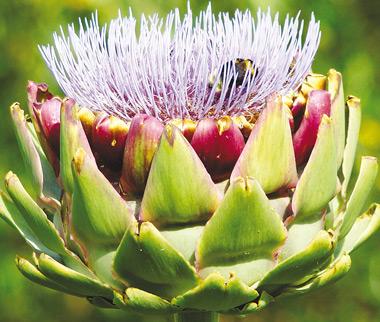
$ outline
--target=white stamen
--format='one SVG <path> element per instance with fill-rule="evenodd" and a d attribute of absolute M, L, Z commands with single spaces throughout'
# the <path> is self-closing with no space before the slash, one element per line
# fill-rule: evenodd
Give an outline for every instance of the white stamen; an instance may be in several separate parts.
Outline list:
<path fill-rule="evenodd" d="M 178 10 L 171 11 L 165 19 L 155 15 L 147 17 L 142 16 L 140 22 L 140 35 L 136 33 L 136 20 L 131 13 L 126 17 L 119 16 L 107 25 L 100 28 L 96 12 L 90 20 L 79 21 L 79 31 L 75 31 L 74 25 L 68 26 L 67 37 L 62 28 L 60 34 L 54 33 L 54 45 L 39 46 L 44 59 L 66 95 L 73 98 L 81 105 L 96 111 L 101 111 L 129 120 L 137 113 L 144 113 L 155 116 L 163 121 L 175 118 L 186 118 L 199 119 L 206 116 L 217 117 L 224 115 L 235 115 L 260 109 L 266 98 L 274 93 L 285 94 L 298 88 L 309 72 L 320 41 L 319 24 L 312 15 L 303 43 L 302 38 L 304 23 L 297 17 L 286 17 L 284 24 L 280 26 L 278 14 L 272 18 L 270 10 L 266 12 L 258 11 L 256 19 L 247 11 L 236 11 L 232 18 L 226 13 L 213 14 L 210 5 L 194 19 L 190 7 L 182 19 Z M 239 58 L 252 60 L 255 71 L 254 75 L 247 69 L 243 82 L 237 84 L 238 72 L 232 62 Z M 215 82 L 210 85 L 210 75 L 215 75 Z"/>

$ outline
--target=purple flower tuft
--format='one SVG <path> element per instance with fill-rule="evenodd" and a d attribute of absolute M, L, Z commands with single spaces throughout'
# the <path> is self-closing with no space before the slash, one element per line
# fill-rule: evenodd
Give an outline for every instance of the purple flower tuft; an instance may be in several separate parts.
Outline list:
<path fill-rule="evenodd" d="M 266 13 L 259 10 L 255 19 L 248 10 L 243 12 L 237 10 L 231 18 L 228 13 L 214 14 L 210 5 L 195 18 L 190 8 L 182 19 L 178 9 L 171 12 L 164 18 L 154 15 L 147 17 L 143 15 L 140 22 L 140 34 L 136 32 L 137 23 L 132 13 L 124 18 L 121 14 L 107 26 L 100 27 L 96 13 L 88 20 L 80 21 L 79 31 L 75 31 L 74 25 L 68 26 L 68 36 L 62 29 L 60 34 L 54 34 L 54 45 L 40 46 L 41 53 L 65 94 L 73 98 L 82 106 L 129 120 L 138 113 L 145 113 L 165 121 L 176 118 L 190 118 L 196 120 L 208 117 L 232 116 L 260 109 L 267 97 L 274 93 L 285 94 L 298 88 L 309 71 L 320 40 L 319 24 L 312 15 L 305 37 L 302 42 L 304 23 L 298 17 L 287 17 L 281 26 L 278 13 L 272 17 L 269 8 Z M 250 67 L 242 74 L 241 66 L 233 62 L 247 60 Z"/>

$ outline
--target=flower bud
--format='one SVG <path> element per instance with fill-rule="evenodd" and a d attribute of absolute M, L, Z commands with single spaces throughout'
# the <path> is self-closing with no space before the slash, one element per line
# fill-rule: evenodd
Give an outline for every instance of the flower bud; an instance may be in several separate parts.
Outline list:
<path fill-rule="evenodd" d="M 36 129 L 37 133 L 40 137 L 43 136 L 50 149 L 52 149 L 56 156 L 59 156 L 60 125 L 60 109 L 62 102 L 60 98 L 54 96 L 49 92 L 46 84 L 42 83 L 36 83 L 29 81 L 27 89 L 28 91 L 28 103 Z"/>
<path fill-rule="evenodd" d="M 47 84 L 43 83 L 36 83 L 32 81 L 29 81 L 27 87 L 28 104 L 29 110 L 34 126 L 37 135 L 47 158 L 54 168 L 57 175 L 59 171 L 59 163 L 58 159 L 59 153 L 59 110 L 61 102 L 58 104 L 59 98 L 53 98 L 53 96 L 48 90 Z M 43 113 L 44 122 L 42 122 L 42 115 Z M 55 102 L 49 103 L 52 99 Z M 52 115 L 48 114 L 52 113 Z"/>
<path fill-rule="evenodd" d="M 118 118 L 113 116 L 109 116 L 105 114 L 101 114 L 95 119 L 92 130 L 92 146 L 93 150 L 97 156 L 106 166 L 111 168 L 116 171 L 120 170 L 122 164 L 124 149 L 129 127 L 125 122 Z"/>
<path fill-rule="evenodd" d="M 245 144 L 243 135 L 236 124 L 232 120 L 230 117 L 224 117 L 218 120 L 212 119 L 207 119 L 201 120 L 198 124 L 191 142 L 191 144 L 205 166 L 214 181 L 223 181 L 229 177 L 233 168 L 243 149 Z"/>
<path fill-rule="evenodd" d="M 124 152 L 122 174 L 120 182 L 124 195 L 138 197 L 143 194 L 150 168 L 152 160 L 160 140 L 164 127 L 162 123 L 154 117 L 143 114 L 138 114 L 132 119 Z"/>
<path fill-rule="evenodd" d="M 314 90 L 309 93 L 304 115 L 298 129 L 293 137 L 293 144 L 297 165 L 304 164 L 308 159 L 316 141 L 320 123 L 324 114 L 330 117 L 331 103 L 330 93 L 325 90 Z"/>
<path fill-rule="evenodd" d="M 55 97 L 42 103 L 39 110 L 35 107 L 35 114 L 39 116 L 41 126 L 44 134 L 51 148 L 53 149 L 57 156 L 59 156 L 60 148 L 60 110 L 62 103 L 61 99 Z"/>

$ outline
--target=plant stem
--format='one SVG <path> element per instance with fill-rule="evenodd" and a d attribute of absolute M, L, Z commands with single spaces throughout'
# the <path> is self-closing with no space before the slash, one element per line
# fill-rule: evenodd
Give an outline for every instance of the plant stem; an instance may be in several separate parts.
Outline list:
<path fill-rule="evenodd" d="M 175 322 L 219 322 L 219 314 L 214 312 L 182 312 L 175 315 Z"/>

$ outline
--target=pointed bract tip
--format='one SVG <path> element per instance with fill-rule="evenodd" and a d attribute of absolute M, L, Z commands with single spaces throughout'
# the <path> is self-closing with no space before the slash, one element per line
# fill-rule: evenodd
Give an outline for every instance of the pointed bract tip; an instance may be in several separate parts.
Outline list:
<path fill-rule="evenodd" d="M 25 119 L 25 114 L 23 109 L 21 108 L 20 103 L 16 102 L 10 106 L 10 112 L 12 116 L 12 117 L 16 117 L 19 119 L 17 120 L 24 121 Z"/>
<path fill-rule="evenodd" d="M 5 174 L 4 182 L 6 187 L 8 187 L 10 183 L 10 181 L 18 177 L 11 171 L 8 171 L 6 175 Z"/>
<path fill-rule="evenodd" d="M 177 127 L 171 124 L 166 124 L 164 128 L 163 134 L 165 138 L 166 138 L 170 145 L 172 145 L 174 144 L 174 140 L 176 135 L 176 131 L 179 131 Z"/>
<path fill-rule="evenodd" d="M 360 107 L 361 100 L 359 100 L 361 99 L 355 96 L 351 95 L 347 97 L 347 102 L 348 106 L 353 107 Z"/>
<path fill-rule="evenodd" d="M 376 163 L 376 164 L 378 163 L 378 159 L 376 157 L 372 156 L 362 156 L 362 159 L 364 159 L 371 162 L 372 163 Z"/>
<path fill-rule="evenodd" d="M 330 125 L 332 124 L 332 120 L 328 115 L 324 114 L 323 114 L 321 122 L 321 124 L 326 125 Z"/>

